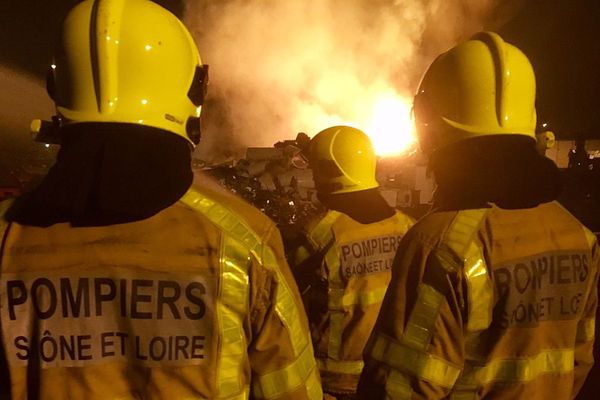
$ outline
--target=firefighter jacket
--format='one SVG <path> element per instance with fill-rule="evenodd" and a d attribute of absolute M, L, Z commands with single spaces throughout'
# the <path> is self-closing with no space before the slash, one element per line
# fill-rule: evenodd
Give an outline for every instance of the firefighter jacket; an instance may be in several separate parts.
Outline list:
<path fill-rule="evenodd" d="M 365 365 L 359 386 L 359 394 L 365 398 L 414 399 L 569 399 L 575 397 L 593 363 L 592 353 L 597 296 L 599 252 L 594 235 L 555 201 L 527 209 L 502 209 L 492 205 L 488 208 L 457 211 L 432 212 L 409 231 L 399 247 L 392 278 L 378 321 L 365 351 Z"/>
<path fill-rule="evenodd" d="M 279 232 L 266 216 L 230 195 L 204 188 L 191 188 L 178 202 L 147 219 L 135 222 L 97 227 L 73 227 L 66 223 L 43 228 L 6 223 L 1 256 L 1 338 L 9 368 L 13 399 L 41 398 L 68 399 L 322 399 L 322 393 L 305 315 L 297 289 L 284 256 Z M 5 376 L 0 385 L 7 385 Z"/>
<path fill-rule="evenodd" d="M 324 390 L 330 393 L 354 393 L 363 367 L 362 352 L 375 322 L 391 276 L 392 261 L 401 238 L 413 223 L 411 218 L 397 211 L 392 216 L 376 223 L 362 224 L 337 211 L 330 210 L 313 224 L 309 224 L 306 244 L 296 250 L 293 270 L 303 292 L 303 298 L 309 317 L 311 332 Z"/>

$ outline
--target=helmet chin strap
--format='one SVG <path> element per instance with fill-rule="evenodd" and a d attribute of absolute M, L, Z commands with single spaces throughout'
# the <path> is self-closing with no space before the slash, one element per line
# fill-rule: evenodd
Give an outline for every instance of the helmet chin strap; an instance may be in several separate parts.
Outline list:
<path fill-rule="evenodd" d="M 191 86 L 188 92 L 188 98 L 192 101 L 195 106 L 199 107 L 204 104 L 208 88 L 209 74 L 208 76 L 209 65 L 202 65 L 197 66 Z M 201 137 L 201 126 L 199 117 L 190 116 L 187 121 L 186 126 L 186 134 L 195 146 L 199 144 Z"/>
<path fill-rule="evenodd" d="M 186 124 L 186 131 L 187 135 L 194 144 L 197 145 L 199 144 L 201 137 L 201 126 L 199 117 L 189 117 Z"/>

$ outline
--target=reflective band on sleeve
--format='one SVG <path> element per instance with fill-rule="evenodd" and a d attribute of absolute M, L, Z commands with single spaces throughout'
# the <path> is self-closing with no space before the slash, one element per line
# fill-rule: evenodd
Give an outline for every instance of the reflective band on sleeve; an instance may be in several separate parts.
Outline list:
<path fill-rule="evenodd" d="M 297 307 L 285 280 L 278 267 L 278 263 L 271 249 L 263 244 L 255 233 L 243 223 L 241 219 L 224 207 L 194 190 L 189 190 L 182 198 L 183 202 L 206 215 L 210 220 L 222 228 L 234 238 L 243 243 L 249 250 L 262 264 L 266 268 L 275 272 L 279 286 L 276 296 L 276 312 L 288 330 L 296 355 L 300 354 L 308 343 L 308 339 L 299 323 L 300 320 Z"/>
<path fill-rule="evenodd" d="M 328 303 L 338 305 L 342 303 L 344 291 L 344 285 L 340 278 L 339 272 L 340 268 L 340 258 L 337 250 L 337 246 L 331 246 L 325 256 L 325 261 L 328 268 L 328 284 L 329 288 L 328 297 Z M 345 313 L 343 308 L 338 307 L 329 309 L 329 332 L 328 355 L 330 359 L 336 360 L 340 360 L 340 353 L 343 331 L 343 322 Z"/>
<path fill-rule="evenodd" d="M 462 257 L 467 254 L 469 245 L 475 236 L 484 217 L 488 209 L 474 209 L 470 210 L 463 210 L 459 212 L 454 219 L 444 239 L 445 245 L 449 247 L 457 256 Z"/>
<path fill-rule="evenodd" d="M 311 374 L 317 369 L 311 349 L 308 346 L 301 355 L 292 363 L 284 368 L 258 377 L 253 384 L 254 395 L 259 398 L 269 399 L 282 396 L 298 388 L 308 381 Z"/>
<path fill-rule="evenodd" d="M 465 256 L 465 260 L 464 271 L 468 288 L 468 309 L 467 332 L 477 332 L 488 328 L 491 323 L 492 315 L 494 290 L 483 255 L 481 247 L 477 245 L 475 241 L 471 241 Z"/>
<path fill-rule="evenodd" d="M 384 297 L 388 287 L 383 287 L 371 291 L 359 292 L 352 292 L 343 294 L 343 296 L 330 296 L 329 301 L 329 309 L 342 309 L 346 307 L 359 306 L 368 306 L 374 304 L 382 303 Z"/>
<path fill-rule="evenodd" d="M 396 370 L 391 370 L 389 374 L 387 379 L 385 388 L 386 394 L 386 400 L 410 400 L 412 396 L 412 390 L 409 378 L 402 374 Z"/>
<path fill-rule="evenodd" d="M 533 357 L 509 359 L 494 360 L 482 367 L 473 367 L 461 377 L 461 383 L 483 385 L 494 382 L 498 383 L 525 382 L 533 380 L 544 374 L 556 374 L 573 372 L 574 366 L 574 351 L 571 349 L 557 349 L 553 350 L 546 350 Z"/>
<path fill-rule="evenodd" d="M 247 354 L 245 335 L 243 329 L 243 317 L 248 313 L 249 281 L 247 269 L 249 261 L 249 253 L 241 244 L 227 235 L 223 235 L 220 260 L 220 270 L 222 279 L 217 306 L 217 315 L 221 336 L 221 350 L 219 354 L 220 358 L 217 373 L 217 379 L 220 397 L 227 397 L 237 394 L 243 389 L 241 379 L 243 366 L 245 365 Z"/>
<path fill-rule="evenodd" d="M 361 373 L 364 366 L 364 361 L 340 361 L 329 359 L 322 359 L 318 358 L 317 361 L 318 366 L 321 371 L 326 371 L 335 373 L 340 374 L 355 375 L 359 375 Z"/>
<path fill-rule="evenodd" d="M 312 231 L 310 232 L 309 237 L 313 242 L 316 248 L 321 249 L 331 241 L 332 237 L 331 227 L 340 215 L 340 213 L 331 209 L 318 223 Z"/>
<path fill-rule="evenodd" d="M 443 295 L 429 285 L 421 283 L 417 288 L 418 293 L 415 305 L 411 313 L 404 333 L 402 339 L 406 344 L 414 348 L 424 350 L 431 341 L 433 329 L 434 325 L 439 313 L 439 309 L 444 299 Z"/>
<path fill-rule="evenodd" d="M 491 322 L 493 303 L 493 287 L 484 258 L 482 247 L 477 239 L 477 232 L 488 210 L 486 207 L 482 209 L 462 210 L 457 213 L 443 240 L 443 245 L 456 259 L 464 273 L 468 287 L 468 316 L 466 328 L 468 332 L 476 332 L 488 328 Z M 445 256 L 446 251 L 442 251 L 439 258 L 448 264 L 453 257 Z"/>
<path fill-rule="evenodd" d="M 321 385 L 319 372 L 317 368 L 314 368 L 311 372 L 306 384 L 308 396 L 310 400 L 323 400 L 323 394 Z"/>
<path fill-rule="evenodd" d="M 340 261 L 337 246 L 330 246 L 324 256 L 324 260 L 328 269 L 328 284 L 329 288 L 328 299 L 329 305 L 335 305 L 329 309 L 330 316 L 329 329 L 328 358 L 339 361 L 342 336 L 344 311 L 340 306 L 343 301 L 344 286 L 340 279 L 339 273 L 340 267 Z M 321 250 L 334 240 L 334 236 L 332 230 L 332 226 L 337 219 L 341 214 L 335 210 L 330 210 L 310 233 L 310 237 L 317 249 Z"/>
<path fill-rule="evenodd" d="M 400 371 L 405 371 L 415 377 L 446 388 L 452 388 L 461 372 L 461 368 L 440 358 L 425 352 L 411 348 L 404 344 L 400 343 L 388 338 L 382 334 L 378 334 L 376 338 L 370 354 L 372 358 Z"/>
<path fill-rule="evenodd" d="M 331 246 L 325 255 L 324 259 L 327 265 L 329 272 L 330 281 L 333 279 L 336 283 L 336 285 L 339 289 L 342 283 L 339 278 L 340 262 L 338 251 L 336 246 Z"/>
<path fill-rule="evenodd" d="M 595 318 L 590 318 L 588 319 L 583 319 L 578 322 L 576 339 L 577 343 L 584 343 L 593 340 L 595 335 Z"/>
<path fill-rule="evenodd" d="M 193 189 L 189 189 L 180 201 L 202 213 L 214 223 L 239 242 L 266 268 L 275 273 L 278 285 L 276 296 L 275 312 L 286 327 L 289 334 L 292 347 L 297 358 L 301 355 L 309 354 L 311 359 L 313 359 L 308 333 L 302 327 L 299 311 L 290 289 L 278 266 L 279 264 L 272 250 L 267 246 L 263 244 L 258 235 L 251 230 L 237 215 Z M 322 391 L 317 379 L 317 389 L 309 386 L 310 382 L 304 382 L 309 393 Z"/>

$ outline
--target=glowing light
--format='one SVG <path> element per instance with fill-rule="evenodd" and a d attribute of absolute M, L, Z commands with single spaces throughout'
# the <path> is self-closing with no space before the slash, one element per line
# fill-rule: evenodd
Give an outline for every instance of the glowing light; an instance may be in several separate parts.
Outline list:
<path fill-rule="evenodd" d="M 54 71 L 57 67 L 55 64 L 51 64 L 51 67 Z"/>
<path fill-rule="evenodd" d="M 392 89 L 379 88 L 369 90 L 362 96 L 356 96 L 361 99 L 356 107 L 348 106 L 348 100 L 354 97 L 343 95 L 329 109 L 339 109 L 344 111 L 343 116 L 339 114 L 325 114 L 323 107 L 305 107 L 299 119 L 302 126 L 314 126 L 312 130 L 316 133 L 323 129 L 335 125 L 346 125 L 355 127 L 362 130 L 370 137 L 377 155 L 385 157 L 407 153 L 416 148 L 416 135 L 413 121 L 411 116 L 412 98 L 402 96 Z M 348 114 L 351 118 L 343 118 Z"/>
<path fill-rule="evenodd" d="M 370 136 L 376 153 L 382 156 L 386 156 L 403 153 L 416 144 L 416 137 L 413 122 L 411 116 L 411 108 L 410 101 L 391 93 L 377 98 L 372 106 L 371 116 L 364 128 L 365 132 Z"/>
<path fill-rule="evenodd" d="M 45 147 L 48 148 L 50 147 L 50 144 L 45 144 Z"/>
<path fill-rule="evenodd" d="M 152 48 L 152 46 L 150 45 L 146 45 L 145 48 L 146 51 L 150 51 Z"/>
<path fill-rule="evenodd" d="M 144 122 L 144 120 L 143 119 L 139 119 L 138 122 L 138 123 L 143 124 Z"/>
<path fill-rule="evenodd" d="M 148 100 L 146 99 L 142 99 L 141 102 L 142 105 L 146 105 L 148 104 Z"/>
<path fill-rule="evenodd" d="M 542 126 L 544 128 L 545 128 L 549 125 L 547 123 L 543 123 Z"/>

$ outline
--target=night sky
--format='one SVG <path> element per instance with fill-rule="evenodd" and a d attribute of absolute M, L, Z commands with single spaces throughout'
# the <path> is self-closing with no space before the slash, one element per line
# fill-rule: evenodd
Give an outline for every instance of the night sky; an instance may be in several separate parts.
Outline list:
<path fill-rule="evenodd" d="M 507 41 L 514 43 L 528 55 L 536 71 L 537 81 L 538 116 L 540 121 L 547 121 L 559 138 L 600 138 L 600 102 L 598 96 L 600 92 L 600 0 L 529 0 L 512 21 L 508 22 L 500 31 Z"/>
<path fill-rule="evenodd" d="M 540 121 L 548 122 L 559 138 L 567 139 L 580 138 L 600 138 L 600 115 L 597 96 L 600 92 L 600 1 L 590 0 L 526 0 L 516 13 L 500 30 L 506 40 L 517 45 L 530 57 L 536 71 L 538 82 L 538 116 Z M 28 0 L 0 1 L 0 64 L 6 65 L 35 74 L 40 77 L 44 76 L 51 57 L 61 20 L 77 0 L 65 0 L 36 1 Z M 183 0 L 156 1 L 181 17 L 183 10 Z"/>

